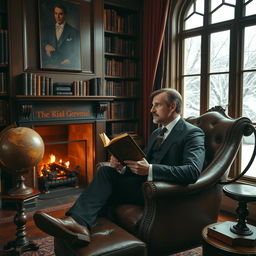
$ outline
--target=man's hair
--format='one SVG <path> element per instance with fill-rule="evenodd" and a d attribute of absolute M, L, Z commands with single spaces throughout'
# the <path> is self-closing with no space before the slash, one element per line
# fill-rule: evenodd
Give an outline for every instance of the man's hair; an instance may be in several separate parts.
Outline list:
<path fill-rule="evenodd" d="M 65 6 L 63 4 L 59 3 L 55 3 L 53 6 L 53 11 L 55 11 L 55 8 L 58 8 L 63 10 L 64 15 L 68 14 L 67 13 L 67 10 Z"/>
<path fill-rule="evenodd" d="M 174 89 L 170 88 L 163 88 L 152 92 L 151 97 L 151 101 L 157 95 L 161 93 L 166 93 L 166 103 L 169 107 L 173 102 L 176 103 L 176 113 L 180 114 L 182 110 L 182 97 L 178 91 Z"/>

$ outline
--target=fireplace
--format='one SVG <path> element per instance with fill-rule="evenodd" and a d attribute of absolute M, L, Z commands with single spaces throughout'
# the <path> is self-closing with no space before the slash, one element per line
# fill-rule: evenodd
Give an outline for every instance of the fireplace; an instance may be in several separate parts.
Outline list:
<path fill-rule="evenodd" d="M 106 109 L 112 99 L 111 97 L 51 97 L 17 96 L 16 103 L 17 112 L 16 121 L 19 126 L 25 126 L 30 127 L 40 134 L 45 144 L 45 153 L 43 158 L 34 169 L 34 171 L 27 174 L 25 178 L 27 185 L 41 190 L 43 193 L 50 192 L 64 186 L 77 187 L 81 188 L 87 185 L 92 179 L 94 175 L 96 163 L 105 160 L 105 152 L 98 134 L 105 131 L 106 125 Z M 42 171 L 49 163 L 50 155 L 54 155 L 55 159 L 52 165 L 52 173 L 47 176 L 47 170 L 44 170 L 46 176 L 42 178 Z M 70 166 L 65 168 L 64 162 L 69 162 Z M 58 169 L 66 170 L 66 174 Z"/>
<path fill-rule="evenodd" d="M 45 152 L 43 158 L 36 167 L 37 180 L 36 181 L 41 192 L 50 192 L 51 188 L 56 188 L 62 186 L 84 187 L 93 177 L 94 163 L 93 159 L 95 150 L 94 139 L 94 124 L 63 124 L 61 125 L 57 125 L 37 126 L 33 129 L 40 134 L 45 144 Z"/>

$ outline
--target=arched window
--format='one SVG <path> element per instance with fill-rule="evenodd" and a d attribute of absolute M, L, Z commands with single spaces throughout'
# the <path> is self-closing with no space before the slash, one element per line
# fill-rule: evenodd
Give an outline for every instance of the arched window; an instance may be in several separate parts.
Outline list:
<path fill-rule="evenodd" d="M 256 124 L 256 0 L 182 0 L 175 8 L 179 9 L 176 16 L 177 28 L 176 52 L 177 68 L 176 72 L 177 76 L 177 87 L 180 88 L 184 98 L 184 106 L 183 113 L 184 117 L 193 116 L 197 116 L 214 106 L 219 105 L 226 109 L 231 117 L 242 116 L 247 116 Z M 254 145 L 254 137 L 252 136 L 244 140 L 242 150 L 241 159 L 237 173 L 242 170 L 248 162 Z M 256 178 L 256 163 L 252 167 L 247 174 L 248 179 Z"/>

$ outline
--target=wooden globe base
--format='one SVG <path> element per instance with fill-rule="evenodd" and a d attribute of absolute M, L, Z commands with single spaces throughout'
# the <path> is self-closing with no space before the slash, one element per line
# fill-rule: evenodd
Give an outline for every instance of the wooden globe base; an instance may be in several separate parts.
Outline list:
<path fill-rule="evenodd" d="M 24 182 L 25 180 L 25 179 L 21 174 L 17 174 L 16 179 L 16 185 L 15 187 L 11 189 L 7 192 L 9 196 L 21 196 L 28 195 L 32 193 L 33 193 L 33 189 L 29 187 L 26 186 Z"/>

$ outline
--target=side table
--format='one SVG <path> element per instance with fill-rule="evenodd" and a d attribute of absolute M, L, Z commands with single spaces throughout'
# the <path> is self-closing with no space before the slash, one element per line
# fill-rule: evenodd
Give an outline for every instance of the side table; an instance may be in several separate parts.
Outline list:
<path fill-rule="evenodd" d="M 27 217 L 24 205 L 24 203 L 28 202 L 37 198 L 40 193 L 37 189 L 34 189 L 33 192 L 27 195 L 13 196 L 5 195 L 1 195 L 1 198 L 13 201 L 16 205 L 16 214 L 14 217 L 14 223 L 16 226 L 16 239 L 13 241 L 8 242 L 4 247 L 5 255 L 21 255 L 23 252 L 32 250 L 35 251 L 39 249 L 39 246 L 35 243 L 34 242 L 29 240 L 26 233 L 26 229 L 25 224 L 26 226 Z"/>
<path fill-rule="evenodd" d="M 256 256 L 256 246 L 252 247 L 236 246 L 231 246 L 221 241 L 211 237 L 207 235 L 208 231 L 208 228 L 216 225 L 216 223 L 207 226 L 203 229 L 202 234 L 202 238 L 203 256 L 253 256 L 251 255 Z"/>

